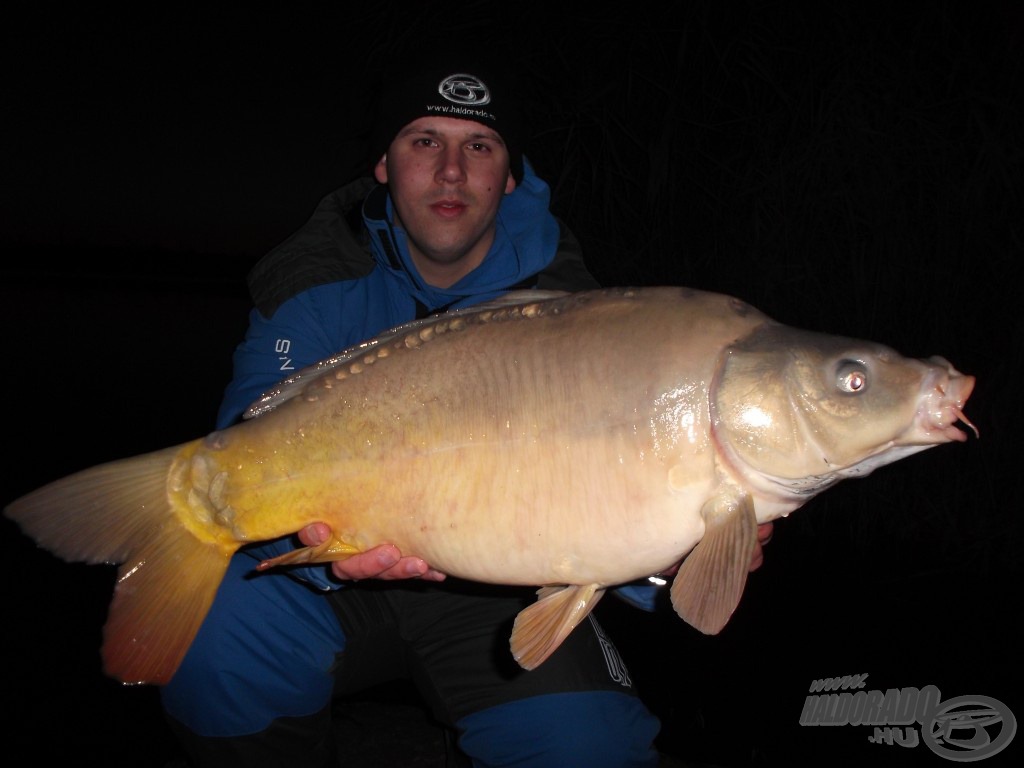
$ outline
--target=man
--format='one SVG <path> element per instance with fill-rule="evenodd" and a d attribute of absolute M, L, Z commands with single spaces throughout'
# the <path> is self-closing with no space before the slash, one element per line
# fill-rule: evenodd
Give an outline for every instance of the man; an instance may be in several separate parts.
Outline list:
<path fill-rule="evenodd" d="M 596 621 L 583 622 L 540 668 L 527 673 L 517 667 L 506 647 L 513 616 L 535 599 L 534 589 L 494 588 L 451 579 L 388 544 L 328 567 L 303 568 L 292 574 L 247 578 L 258 559 L 287 551 L 295 542 L 283 539 L 236 555 L 206 620 L 173 680 L 160 691 L 169 720 L 195 764 L 203 766 L 330 766 L 338 761 L 330 719 L 332 696 L 400 676 L 411 677 L 438 718 L 458 731 L 460 748 L 479 766 L 654 766 L 659 758 L 653 746 L 659 723 L 638 698 L 616 652 Z M 249 278 L 255 304 L 246 338 L 234 355 L 235 372 L 218 416 L 219 428 L 234 422 L 251 402 L 288 374 L 415 317 L 478 303 L 517 287 L 582 290 L 598 285 L 584 268 L 575 239 L 548 210 L 549 191 L 522 156 L 519 118 L 513 96 L 490 74 L 465 66 L 425 69 L 392 85 L 383 96 L 372 137 L 375 180 L 362 179 L 327 196 L 306 226 L 256 265 Z M 325 524 L 315 524 L 299 534 L 304 545 L 318 543 L 330 534 Z M 643 588 L 622 593 L 636 603 L 651 600 Z"/>

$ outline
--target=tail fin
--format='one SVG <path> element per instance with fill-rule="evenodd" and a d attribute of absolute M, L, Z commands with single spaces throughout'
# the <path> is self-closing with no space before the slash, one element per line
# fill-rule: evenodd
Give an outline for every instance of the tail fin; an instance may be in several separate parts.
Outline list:
<path fill-rule="evenodd" d="M 171 507 L 167 486 L 170 466 L 182 445 L 99 465 L 51 483 L 9 504 L 4 512 L 36 543 L 67 562 L 120 563 L 117 583 L 104 632 L 103 656 L 106 673 L 127 683 L 165 683 L 172 677 L 206 615 L 225 572 L 232 552 L 194 537 Z"/>

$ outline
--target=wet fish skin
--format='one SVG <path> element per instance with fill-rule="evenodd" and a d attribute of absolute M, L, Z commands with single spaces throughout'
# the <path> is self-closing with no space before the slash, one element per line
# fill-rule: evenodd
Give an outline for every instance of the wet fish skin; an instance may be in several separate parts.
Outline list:
<path fill-rule="evenodd" d="M 4 512 L 41 545 L 65 560 L 121 564 L 102 649 L 107 673 L 126 682 L 161 683 L 170 679 L 204 618 L 231 556 L 242 544 L 285 536 L 321 519 L 332 527 L 333 538 L 320 547 L 299 549 L 260 567 L 335 560 L 388 541 L 453 576 L 499 584 L 538 585 L 540 599 L 516 620 L 511 652 L 527 670 L 541 664 L 601 598 L 606 588 L 667 569 L 686 557 L 671 585 L 673 605 L 682 617 L 707 634 L 721 631 L 741 597 L 758 524 L 787 515 L 836 482 L 966 435 L 955 426 L 975 382 L 940 358 L 913 361 L 881 345 L 788 328 L 733 297 L 681 288 L 606 289 L 568 295 L 521 292 L 484 306 L 407 324 L 299 373 L 254 404 L 247 421 L 188 443 L 94 467 L 52 483 L 10 504 Z"/>

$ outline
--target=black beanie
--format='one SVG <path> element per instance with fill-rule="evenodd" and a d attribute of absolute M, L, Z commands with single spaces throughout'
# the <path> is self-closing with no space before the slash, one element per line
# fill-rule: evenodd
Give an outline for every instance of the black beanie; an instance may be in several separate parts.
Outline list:
<path fill-rule="evenodd" d="M 517 183 L 522 182 L 522 120 L 518 101 L 510 84 L 501 80 L 494 73 L 463 62 L 461 66 L 421 69 L 405 77 L 393 78 L 384 83 L 378 102 L 370 138 L 370 162 L 375 165 L 402 128 L 420 117 L 436 116 L 474 121 L 491 128 L 499 134 L 509 153 L 511 172 Z"/>

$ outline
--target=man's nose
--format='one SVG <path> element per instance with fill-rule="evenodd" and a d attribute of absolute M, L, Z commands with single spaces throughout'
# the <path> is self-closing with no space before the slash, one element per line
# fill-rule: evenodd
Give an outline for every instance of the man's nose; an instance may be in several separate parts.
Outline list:
<path fill-rule="evenodd" d="M 438 165 L 436 177 L 438 182 L 457 183 L 465 180 L 465 159 L 460 145 L 448 145 L 442 151 L 438 159 Z"/>

